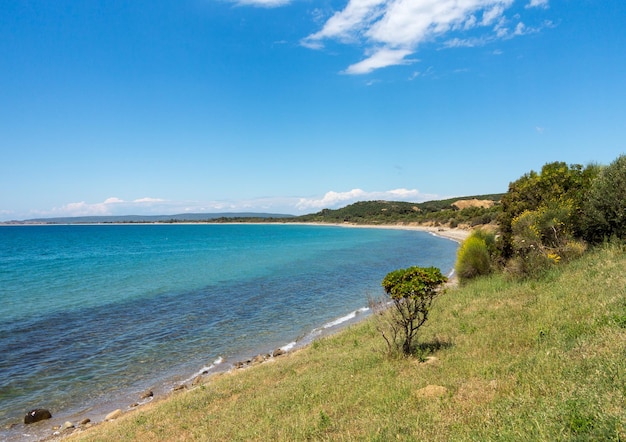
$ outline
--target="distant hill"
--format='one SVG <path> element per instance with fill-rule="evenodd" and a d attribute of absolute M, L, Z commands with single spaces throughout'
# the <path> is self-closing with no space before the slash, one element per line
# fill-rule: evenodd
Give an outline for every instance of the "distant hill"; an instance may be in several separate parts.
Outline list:
<path fill-rule="evenodd" d="M 460 197 L 417 203 L 385 201 L 366 201 L 358 202 L 336 210 L 325 209 L 317 213 L 295 217 L 291 220 L 305 222 L 351 223 L 360 224 L 383 224 L 405 222 L 447 224 L 453 227 L 459 224 L 466 224 L 470 225 L 487 224 L 494 220 L 500 209 L 499 202 L 503 194 L 489 194 L 483 195 Z M 466 208 L 459 209 L 458 201 L 465 201 L 469 203 Z M 482 205 L 491 207 L 480 207 L 480 202 L 486 202 L 492 203 Z"/>
<path fill-rule="evenodd" d="M 232 213 L 226 212 L 224 213 L 190 213 L 170 215 L 155 215 L 151 216 L 145 215 L 104 216 L 61 217 L 32 219 L 11 223 L 30 224 L 88 224 L 111 223 L 157 223 L 180 222 L 197 222 L 208 221 L 212 222 L 223 219 L 250 220 L 255 219 L 264 220 L 277 218 L 284 219 L 294 218 L 294 215 L 284 214 L 258 213 Z"/>

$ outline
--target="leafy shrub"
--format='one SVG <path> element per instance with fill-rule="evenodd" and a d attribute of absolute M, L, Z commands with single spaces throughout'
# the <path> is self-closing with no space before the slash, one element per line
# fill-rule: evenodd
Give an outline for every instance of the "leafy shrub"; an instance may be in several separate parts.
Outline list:
<path fill-rule="evenodd" d="M 455 267 L 455 271 L 462 282 L 479 276 L 489 274 L 492 269 L 492 257 L 495 250 L 495 239 L 494 235 L 479 229 L 473 232 L 461 245 L 457 254 L 457 261 Z"/>
<path fill-rule="evenodd" d="M 483 229 L 476 229 L 472 231 L 471 236 L 473 236 L 481 239 L 484 241 L 490 256 L 494 256 L 497 250 L 495 234 L 487 230 Z"/>
<path fill-rule="evenodd" d="M 538 276 L 545 270 L 551 266 L 580 257 L 586 249 L 586 245 L 583 241 L 575 239 L 571 231 L 571 224 L 567 221 L 571 215 L 571 207 L 565 204 L 559 205 L 542 206 L 535 210 L 527 210 L 512 220 L 512 247 L 514 255 L 507 264 L 507 270 L 510 274 L 523 277 Z"/>
<path fill-rule="evenodd" d="M 596 243 L 614 237 L 626 240 L 626 155 L 620 155 L 613 163 L 601 170 L 597 177 L 592 183 L 584 208 L 583 216 L 584 236 L 587 240 Z"/>
<path fill-rule="evenodd" d="M 563 261 L 569 261 L 581 257 L 587 249 L 587 245 L 584 241 L 570 239 L 560 250 L 561 254 L 560 256 L 565 260 Z"/>
<path fill-rule="evenodd" d="M 513 228 L 514 221 L 521 227 L 528 221 L 538 229 L 539 241 L 541 245 L 552 247 L 551 242 L 560 242 L 563 231 L 576 237 L 581 237 L 581 214 L 586 195 L 598 173 L 599 167 L 592 165 L 585 167 L 575 164 L 570 166 L 562 162 L 555 162 L 544 165 L 539 174 L 532 171 L 509 185 L 509 190 L 502 198 L 502 210 L 498 218 L 501 234 L 500 247 L 504 258 L 511 258 L 520 251 L 516 250 Z M 530 216 L 534 219 L 517 219 L 523 216 L 526 212 L 537 212 Z"/>
<path fill-rule="evenodd" d="M 417 330 L 427 321 L 432 302 L 436 296 L 442 293 L 441 287 L 447 280 L 438 268 L 432 267 L 424 268 L 416 266 L 389 272 L 382 281 L 382 286 L 390 299 L 369 301 L 374 313 L 379 320 L 378 328 L 386 342 L 390 353 L 401 350 L 404 355 L 411 355 L 415 350 L 415 345 Z"/>
<path fill-rule="evenodd" d="M 505 272 L 512 277 L 521 279 L 528 278 L 538 278 L 558 260 L 558 258 L 541 253 L 537 251 L 532 251 L 523 255 L 518 255 L 508 260 L 505 268 Z"/>

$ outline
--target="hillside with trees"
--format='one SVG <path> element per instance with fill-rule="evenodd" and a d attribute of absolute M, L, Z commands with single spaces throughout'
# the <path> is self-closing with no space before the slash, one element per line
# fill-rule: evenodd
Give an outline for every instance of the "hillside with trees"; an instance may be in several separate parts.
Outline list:
<path fill-rule="evenodd" d="M 473 226 L 490 223 L 496 219 L 500 211 L 499 201 L 504 194 L 488 194 L 490 195 L 469 196 L 417 203 L 385 201 L 368 201 L 358 202 L 339 209 L 325 209 L 316 213 L 293 218 L 288 221 L 309 222 L 366 224 L 373 225 L 381 224 L 414 223 L 456 227 L 462 224 Z M 460 201 L 475 201 L 473 200 L 494 202 L 490 207 L 473 206 L 460 209 L 454 204 Z"/>

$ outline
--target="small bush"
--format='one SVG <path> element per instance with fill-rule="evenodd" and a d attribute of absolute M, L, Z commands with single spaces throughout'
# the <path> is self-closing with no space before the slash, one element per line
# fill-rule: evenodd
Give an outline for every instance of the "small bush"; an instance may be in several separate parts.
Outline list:
<path fill-rule="evenodd" d="M 527 210 L 514 218 L 511 224 L 512 228 L 512 238 L 511 242 L 513 255 L 506 265 L 507 272 L 511 275 L 524 278 L 542 275 L 544 271 L 554 265 L 581 257 L 586 249 L 586 243 L 575 238 L 568 226 L 572 224 L 567 219 L 571 216 L 572 208 L 565 204 L 561 206 L 554 205 L 550 206 L 543 206 L 535 210 Z"/>
<path fill-rule="evenodd" d="M 561 254 L 565 261 L 568 261 L 579 258 L 584 254 L 587 249 L 587 245 L 585 242 L 578 240 L 570 240 L 561 248 Z"/>
<path fill-rule="evenodd" d="M 379 330 L 387 344 L 391 355 L 401 349 L 403 355 L 412 355 L 415 349 L 416 336 L 419 329 L 427 320 L 433 300 L 444 291 L 441 287 L 448 279 L 441 274 L 440 269 L 433 267 L 426 268 L 414 266 L 404 269 L 395 270 L 387 274 L 381 283 L 389 299 L 370 302 L 374 313 L 379 319 Z"/>
<path fill-rule="evenodd" d="M 519 254 L 508 260 L 504 271 L 509 275 L 519 279 L 532 278 L 538 278 L 559 261 L 558 256 L 548 255 L 538 251 L 531 251 L 523 254 Z"/>
<path fill-rule="evenodd" d="M 490 274 L 492 267 L 492 260 L 495 249 L 495 239 L 494 235 L 479 229 L 474 231 L 462 244 L 457 254 L 457 261 L 455 266 L 455 270 L 461 281 L 463 281 L 474 278 L 478 276 Z"/>

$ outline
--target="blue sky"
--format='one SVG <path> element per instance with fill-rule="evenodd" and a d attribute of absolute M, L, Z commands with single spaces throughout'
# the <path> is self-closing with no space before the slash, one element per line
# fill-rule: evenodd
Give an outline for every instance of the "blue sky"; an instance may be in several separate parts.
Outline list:
<path fill-rule="evenodd" d="M 414 201 L 507 191 L 508 183 L 550 161 L 608 164 L 626 150 L 626 3 L 622 0 L 239 0 L 101 0 L 2 0 L 0 10 L 0 220 L 54 216 L 242 211 L 302 214 L 373 199 Z"/>

